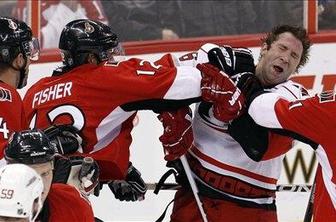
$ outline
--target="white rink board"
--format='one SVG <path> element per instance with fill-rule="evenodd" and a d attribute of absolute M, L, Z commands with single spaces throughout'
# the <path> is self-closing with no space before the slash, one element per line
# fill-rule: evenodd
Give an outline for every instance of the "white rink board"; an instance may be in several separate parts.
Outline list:
<path fill-rule="evenodd" d="M 149 111 L 142 111 L 138 113 L 139 123 L 134 129 L 132 133 L 134 139 L 131 148 L 131 160 L 134 164 L 141 172 L 145 181 L 149 183 L 157 182 L 162 174 L 167 170 L 164 163 L 162 149 L 158 139 L 162 132 L 161 124 L 157 120 L 155 114 Z M 144 201 L 135 203 L 121 202 L 115 200 L 108 187 L 104 187 L 99 198 L 93 197 L 91 199 L 96 216 L 105 221 L 155 221 L 161 214 L 170 200 L 172 200 L 174 193 L 173 191 L 160 191 L 159 195 L 155 195 L 149 190 Z M 331 44 L 317 44 L 312 47 L 310 61 L 300 72 L 300 74 L 307 75 L 316 75 L 313 89 L 309 92 L 318 92 L 322 90 L 321 84 L 323 75 L 332 74 L 336 75 L 336 59 L 335 55 L 336 47 L 336 43 Z M 300 193 L 283 192 L 277 193 L 278 197 L 277 202 L 280 222 L 293 222 L 302 221 L 309 193 Z M 28 87 L 42 77 L 50 75 L 53 69 L 61 63 L 47 63 L 45 64 L 34 64 L 31 66 L 30 75 L 28 79 L 28 86 L 19 91 L 23 95 Z M 300 144 L 296 146 L 303 150 L 305 160 L 309 161 L 311 157 L 311 150 L 305 145 Z M 147 55 L 132 56 L 152 61 L 157 59 L 163 54 L 151 54 Z M 298 169 L 294 178 L 294 183 L 300 184 L 304 183 L 302 170 Z M 293 163 L 293 156 L 297 152 L 293 149 L 288 156 L 289 166 L 292 167 Z M 286 175 L 282 173 L 280 180 L 280 184 L 287 184 L 288 182 Z M 259 48 L 252 48 L 256 61 L 259 53 Z M 168 210 L 165 221 L 169 221 L 170 210 Z M 313 175 L 308 182 L 312 182 Z M 173 53 L 179 55 L 184 53 Z"/>

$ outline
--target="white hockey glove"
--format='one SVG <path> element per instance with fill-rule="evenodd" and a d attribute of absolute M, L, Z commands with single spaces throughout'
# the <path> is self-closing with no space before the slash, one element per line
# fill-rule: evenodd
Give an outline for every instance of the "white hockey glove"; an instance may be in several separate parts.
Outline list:
<path fill-rule="evenodd" d="M 99 191 L 100 189 L 98 185 L 99 185 L 99 167 L 95 160 L 90 157 L 74 156 L 69 158 L 71 163 L 71 170 L 68 177 L 67 184 L 74 186 L 82 193 L 87 196 L 93 193 L 97 196 L 99 195 Z"/>

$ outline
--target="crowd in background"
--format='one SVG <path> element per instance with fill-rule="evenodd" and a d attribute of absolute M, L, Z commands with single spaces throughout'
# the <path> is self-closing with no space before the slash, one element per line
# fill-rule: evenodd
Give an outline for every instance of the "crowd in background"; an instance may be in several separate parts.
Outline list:
<path fill-rule="evenodd" d="M 42 48 L 52 48 L 57 47 L 55 39 L 59 38 L 60 29 L 68 22 L 74 19 L 81 18 L 89 18 L 101 21 L 111 26 L 115 32 L 119 34 L 121 41 L 164 40 L 172 40 L 180 38 L 198 37 L 205 36 L 217 36 L 256 33 L 265 32 L 274 26 L 280 24 L 303 25 L 304 5 L 304 0 L 286 1 L 269 1 L 265 0 L 251 1 L 247 0 L 243 1 L 206 1 L 168 0 L 164 1 L 150 0 L 103 1 L 68 0 L 50 0 L 52 1 L 41 0 L 41 16 Z M 336 16 L 336 2 L 328 0 L 318 0 L 318 21 L 320 30 L 336 28 L 335 18 Z M 11 1 L 1 1 L 0 6 L 0 14 L 4 16 L 13 16 L 19 19 L 27 20 L 27 9 L 25 0 Z"/>

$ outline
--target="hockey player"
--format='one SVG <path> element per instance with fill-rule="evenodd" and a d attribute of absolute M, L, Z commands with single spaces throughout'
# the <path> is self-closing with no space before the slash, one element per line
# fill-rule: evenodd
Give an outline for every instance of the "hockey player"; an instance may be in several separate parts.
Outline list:
<path fill-rule="evenodd" d="M 90 222 L 94 221 L 93 212 L 89 202 L 75 187 L 61 183 L 52 183 L 52 179 L 60 179 L 58 178 L 53 178 L 55 151 L 54 145 L 50 143 L 49 139 L 41 130 L 27 130 L 25 131 L 17 132 L 13 134 L 5 151 L 5 158 L 8 164 L 17 163 L 26 164 L 35 170 L 42 178 L 44 186 L 41 199 L 42 199 L 43 207 L 37 219 L 38 221 L 86 221 Z M 78 174 L 82 176 L 78 178 L 83 184 L 92 179 L 91 175 L 94 175 L 96 168 L 93 167 L 86 172 L 80 173 Z"/>
<path fill-rule="evenodd" d="M 313 221 L 335 221 L 336 215 L 335 181 L 332 175 L 335 170 L 335 164 L 333 164 L 334 148 L 335 144 L 330 139 L 333 135 L 336 124 L 335 119 L 333 116 L 334 109 L 336 109 L 335 92 L 331 91 L 323 92 L 313 97 L 302 100 L 298 100 L 290 102 L 277 93 L 264 91 L 261 87 L 255 86 L 254 83 L 250 89 L 251 94 L 244 94 L 243 96 L 248 106 L 248 112 L 255 122 L 265 127 L 281 129 L 283 134 L 288 135 L 294 138 L 310 145 L 315 151 L 322 170 L 318 172 L 316 179 L 316 186 L 314 202 Z M 235 91 L 238 89 L 227 76 L 218 73 L 220 72 L 214 68 L 207 65 L 200 67 L 206 75 L 216 76 L 222 78 L 222 82 L 220 91 L 224 93 L 230 91 Z M 222 101 L 228 101 L 230 96 L 226 96 L 226 98 L 222 97 Z"/>
<path fill-rule="evenodd" d="M 147 109 L 159 112 L 163 110 L 174 109 L 187 105 L 200 99 L 200 84 L 201 76 L 199 71 L 193 67 L 175 67 L 171 55 L 167 55 L 154 63 L 139 59 L 132 59 L 125 61 L 116 61 L 117 57 L 121 55 L 123 51 L 117 37 L 108 26 L 96 21 L 85 19 L 69 22 L 62 32 L 59 45 L 62 55 L 64 66 L 54 72 L 52 76 L 40 80 L 29 89 L 24 98 L 24 106 L 31 128 L 45 128 L 52 124 L 71 124 L 81 132 L 86 142 L 83 148 L 84 155 L 93 157 L 98 163 L 101 170 L 101 180 L 109 182 L 111 180 L 126 180 L 129 189 L 132 193 L 127 197 L 118 197 L 127 200 L 142 199 L 146 188 L 138 172 L 133 167 L 129 166 L 129 147 L 132 141 L 131 132 L 136 111 Z M 114 183 L 109 186 L 114 193 L 124 190 L 122 184 L 117 185 Z M 179 111 L 189 113 L 188 108 Z"/>
<path fill-rule="evenodd" d="M 255 125 L 246 114 L 241 116 L 244 102 L 240 95 L 240 91 L 220 92 L 223 82 L 214 75 L 207 75 L 208 70 L 198 66 L 203 71 L 202 86 L 202 98 L 209 102 L 202 102 L 197 105 L 193 123 L 194 143 L 187 156 L 190 166 L 199 189 L 205 212 L 209 221 L 277 221 L 275 202 L 275 196 L 276 184 L 279 177 L 283 155 L 292 145 L 292 139 L 273 133 Z M 280 26 L 274 28 L 263 40 L 259 61 L 256 67 L 255 74 L 263 87 L 278 94 L 290 100 L 302 99 L 306 92 L 302 86 L 286 79 L 307 61 L 310 44 L 305 29 L 288 26 Z M 195 200 L 189 188 L 184 187 L 176 193 L 173 211 L 171 221 L 202 221 Z M 249 73 L 240 74 L 234 71 L 237 66 L 236 60 L 229 59 L 235 54 L 227 47 L 218 48 L 207 45 L 200 50 L 209 54 L 215 54 L 217 58 L 222 58 L 220 63 L 215 63 L 210 60 L 201 62 L 209 62 L 220 68 L 230 76 L 249 79 Z M 177 131 L 164 131 L 165 135 L 178 137 L 182 135 Z M 251 143 L 253 147 L 248 155 L 243 151 L 246 147 L 250 148 Z M 165 122 L 168 126 L 174 124 L 174 118 Z M 264 149 L 262 154 L 255 151 L 257 146 Z M 259 159 L 264 158 L 262 162 L 256 162 L 250 158 Z M 228 98 L 225 103 L 221 102 L 221 97 Z M 239 117 L 238 119 L 228 124 L 234 117 Z M 272 148 L 265 153 L 267 146 Z"/>
<path fill-rule="evenodd" d="M 34 222 L 40 211 L 42 207 L 42 200 L 43 182 L 41 177 L 37 174 L 35 170 L 23 164 L 12 164 L 10 165 L 6 165 L 0 168 L 0 190 L 1 194 L 0 203 L 0 221 L 3 222 L 7 221 L 26 222 Z"/>
<path fill-rule="evenodd" d="M 33 38 L 31 28 L 26 25 L 26 23 L 17 20 L 13 18 L 5 17 L 0 17 L 0 107 L 0 165 L 3 165 L 3 150 L 8 139 L 12 132 L 27 128 L 27 124 L 25 119 L 25 115 L 23 109 L 22 101 L 19 94 L 17 93 L 16 88 L 23 88 L 26 84 L 28 72 L 28 68 L 30 64 L 30 60 L 37 60 L 39 53 L 39 48 L 37 39 Z"/>
<path fill-rule="evenodd" d="M 332 139 L 336 128 L 336 120 L 334 116 L 336 108 L 335 91 L 327 91 L 308 99 L 290 102 L 276 94 L 270 93 L 262 94 L 253 99 L 248 111 L 251 116 L 256 122 L 256 123 L 269 128 L 277 128 L 286 130 L 288 134 L 299 140 L 308 143 L 315 150 L 321 169 L 318 173 L 316 179 L 316 187 L 314 200 L 313 217 L 313 221 L 336 221 L 336 181 L 333 175 L 336 170 L 336 166 L 334 162 L 335 150 L 335 143 Z"/>

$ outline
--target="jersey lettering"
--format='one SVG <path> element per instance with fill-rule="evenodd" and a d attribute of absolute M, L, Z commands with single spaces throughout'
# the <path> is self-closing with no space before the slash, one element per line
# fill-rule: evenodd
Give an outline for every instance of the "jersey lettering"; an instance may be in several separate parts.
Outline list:
<path fill-rule="evenodd" d="M 71 94 L 72 82 L 67 82 L 65 83 L 61 83 L 54 85 L 53 85 L 48 88 L 42 90 L 34 94 L 34 96 L 32 104 L 32 108 L 33 108 L 37 105 L 39 105 L 51 100 L 59 99 L 64 97 L 71 96 Z"/>
<path fill-rule="evenodd" d="M 151 67 L 149 68 L 153 68 L 156 70 L 138 70 L 136 71 L 138 75 L 154 75 L 159 68 L 163 66 L 161 65 L 156 65 L 152 62 L 144 60 L 141 60 L 139 64 L 141 66 L 145 66 L 145 64 L 149 64 Z"/>
<path fill-rule="evenodd" d="M 190 52 L 192 53 L 188 53 L 180 57 L 179 56 L 179 61 L 184 62 L 182 61 L 196 60 L 197 58 L 197 53 L 195 52 Z"/>
<path fill-rule="evenodd" d="M 8 130 L 6 121 L 4 121 L 4 120 L 1 116 L 0 118 L 0 133 L 4 133 L 3 134 L 4 139 L 8 139 L 9 137 L 9 135 L 10 131 Z"/>
<path fill-rule="evenodd" d="M 294 108 L 301 107 L 304 105 L 299 101 L 293 101 L 295 102 L 291 102 L 289 106 L 289 110 L 293 109 Z"/>
<path fill-rule="evenodd" d="M 319 99 L 319 102 L 322 103 L 335 101 L 335 92 L 332 90 L 327 90 L 329 91 L 325 91 L 321 93 L 318 95 Z"/>

